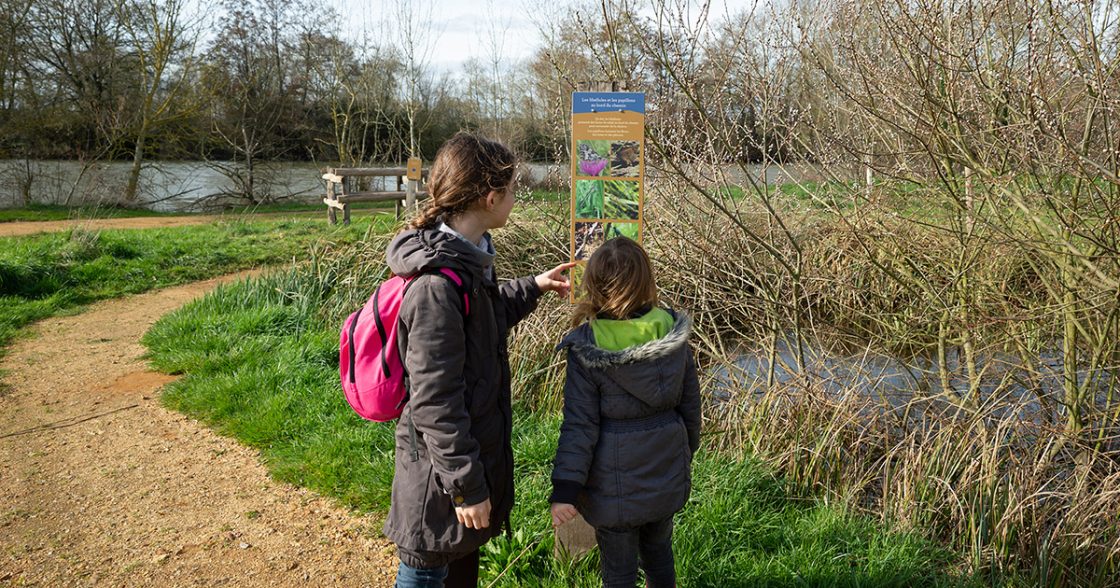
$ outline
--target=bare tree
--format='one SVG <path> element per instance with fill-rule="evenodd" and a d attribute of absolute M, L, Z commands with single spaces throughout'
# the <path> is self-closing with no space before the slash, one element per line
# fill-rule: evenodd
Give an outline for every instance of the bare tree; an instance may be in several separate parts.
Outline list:
<path fill-rule="evenodd" d="M 394 38 L 394 46 L 399 53 L 399 60 L 403 68 L 403 85 L 405 89 L 402 100 L 407 121 L 408 136 L 407 141 L 409 156 L 420 156 L 419 147 L 419 137 L 427 123 L 419 115 L 424 105 L 424 92 L 432 88 L 431 84 L 426 84 L 433 47 L 438 40 L 439 31 L 432 31 L 433 4 L 429 2 L 418 2 L 410 0 L 397 0 L 392 16 L 394 25 L 392 29 Z"/>
<path fill-rule="evenodd" d="M 225 3 L 222 29 L 208 50 L 208 61 L 202 75 L 202 82 L 209 90 L 215 116 L 214 131 L 223 146 L 235 154 L 237 161 L 231 165 L 214 161 L 210 163 L 237 184 L 237 193 L 252 202 L 270 199 L 271 195 L 259 185 L 258 163 L 266 154 L 275 157 L 285 153 L 287 146 L 281 133 L 282 123 L 291 117 L 294 86 L 288 82 L 288 70 L 284 65 L 291 39 L 280 31 L 292 32 L 290 16 L 300 7 L 266 0 L 248 4 L 231 0 Z"/>
<path fill-rule="evenodd" d="M 193 53 L 199 30 L 196 23 L 188 22 L 183 15 L 184 2 L 180 0 L 119 0 L 117 11 L 128 40 L 132 58 L 136 61 L 139 100 L 134 111 L 134 149 L 124 197 L 126 203 L 135 203 L 138 193 L 138 184 L 149 135 L 163 126 L 191 114 L 192 107 L 184 103 L 193 73 Z"/>

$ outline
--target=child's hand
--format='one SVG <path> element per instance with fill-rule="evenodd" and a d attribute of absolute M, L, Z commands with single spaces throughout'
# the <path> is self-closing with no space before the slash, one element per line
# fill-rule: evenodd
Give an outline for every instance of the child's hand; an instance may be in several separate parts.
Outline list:
<path fill-rule="evenodd" d="M 554 527 L 557 527 L 573 519 L 578 513 L 574 505 L 563 503 L 553 503 L 551 506 L 551 514 Z"/>
<path fill-rule="evenodd" d="M 536 284 L 542 292 L 554 291 L 563 296 L 568 296 L 570 285 L 567 276 L 562 274 L 576 265 L 576 262 L 567 263 L 561 264 L 550 270 L 535 277 Z"/>
<path fill-rule="evenodd" d="M 469 528 L 474 529 L 488 528 L 490 524 L 491 504 L 489 497 L 486 500 L 478 504 L 467 506 L 461 506 L 455 507 L 456 516 L 459 522 Z"/>

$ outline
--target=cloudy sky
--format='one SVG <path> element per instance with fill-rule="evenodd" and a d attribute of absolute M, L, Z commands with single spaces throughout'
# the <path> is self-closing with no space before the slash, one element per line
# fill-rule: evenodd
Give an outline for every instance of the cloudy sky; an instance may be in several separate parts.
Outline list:
<path fill-rule="evenodd" d="M 430 15 L 428 33 L 431 65 L 438 69 L 454 70 L 470 58 L 485 60 L 494 53 L 493 46 L 498 46 L 505 60 L 517 60 L 530 57 L 538 47 L 542 28 L 559 19 L 570 18 L 569 0 L 403 0 L 327 0 L 344 18 L 343 34 L 348 38 L 359 39 L 364 35 L 375 43 L 384 44 L 385 40 L 394 40 L 397 33 L 385 27 L 386 17 L 400 14 L 402 5 L 411 6 L 417 16 Z M 709 20 L 715 20 L 730 12 L 737 12 L 758 4 L 753 0 L 713 0 Z"/>

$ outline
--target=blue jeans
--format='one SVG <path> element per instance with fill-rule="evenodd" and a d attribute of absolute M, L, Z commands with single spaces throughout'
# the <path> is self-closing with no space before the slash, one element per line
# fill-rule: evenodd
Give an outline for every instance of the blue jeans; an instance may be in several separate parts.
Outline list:
<path fill-rule="evenodd" d="M 444 588 L 444 581 L 448 573 L 448 567 L 446 566 L 427 569 L 419 568 L 415 568 L 401 561 L 398 569 L 395 586 L 397 588 Z"/>
<path fill-rule="evenodd" d="M 467 554 L 448 554 L 429 552 L 418 552 L 400 549 L 398 551 L 401 560 L 395 585 L 396 588 L 464 588 L 477 586 L 480 551 L 476 550 Z"/>
<path fill-rule="evenodd" d="M 675 586 L 675 574 L 672 541 L 673 518 L 671 517 L 636 527 L 619 529 L 595 528 L 596 537 L 600 550 L 601 572 L 604 588 L 634 588 L 637 578 L 639 560 L 649 588 L 671 588 Z"/>

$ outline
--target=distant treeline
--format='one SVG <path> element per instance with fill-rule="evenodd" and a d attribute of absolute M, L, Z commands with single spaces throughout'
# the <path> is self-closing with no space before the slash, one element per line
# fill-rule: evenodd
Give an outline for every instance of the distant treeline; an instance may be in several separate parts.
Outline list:
<path fill-rule="evenodd" d="M 490 45 L 490 57 L 467 62 L 457 72 L 438 71 L 423 58 L 439 40 L 424 23 L 433 16 L 404 3 L 362 40 L 341 36 L 339 24 L 366 15 L 340 15 L 306 0 L 224 0 L 203 15 L 192 14 L 186 0 L 0 0 L 0 158 L 161 159 L 368 161 L 401 161 L 411 153 L 430 158 L 446 138 L 460 129 L 480 129 L 512 143 L 529 160 L 553 160 L 565 153 L 568 100 L 581 83 L 609 78 L 670 101 L 678 83 L 636 42 L 612 48 L 609 27 L 599 19 L 542 17 L 542 49 L 529 61 L 514 63 L 502 58 L 500 21 L 491 31 L 478 31 L 481 45 Z M 761 95 L 748 90 L 734 108 L 717 114 L 757 126 L 728 159 L 759 160 L 764 150 L 779 158 L 788 155 L 790 145 L 764 139 Z M 699 64 L 735 57 L 724 49 L 737 43 L 733 17 L 689 57 Z M 621 67 L 628 70 L 623 78 L 612 72 Z"/>

